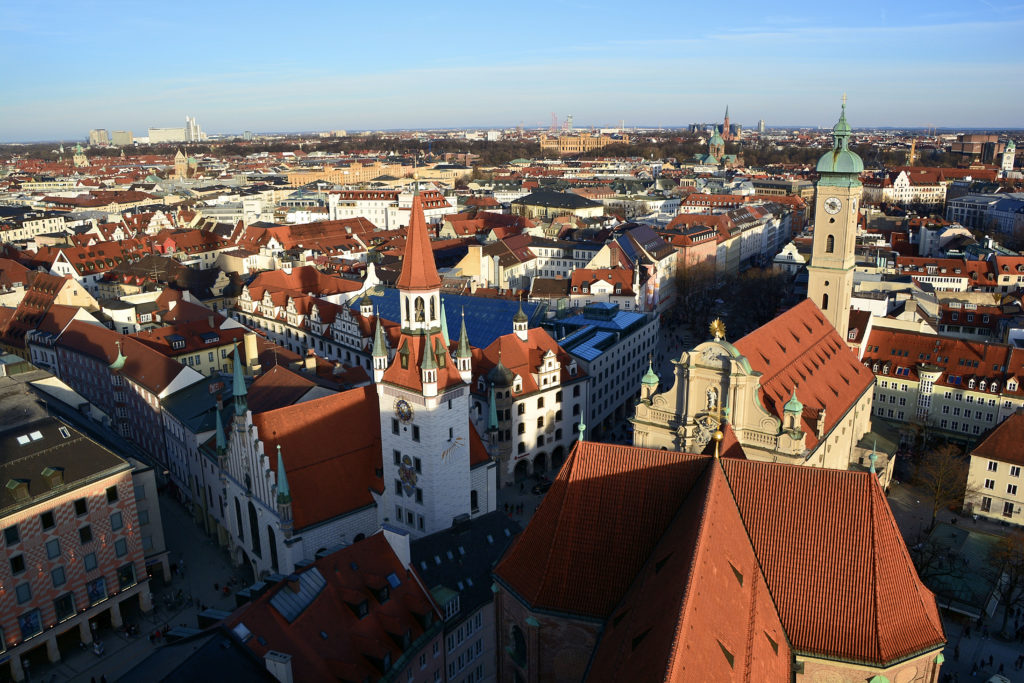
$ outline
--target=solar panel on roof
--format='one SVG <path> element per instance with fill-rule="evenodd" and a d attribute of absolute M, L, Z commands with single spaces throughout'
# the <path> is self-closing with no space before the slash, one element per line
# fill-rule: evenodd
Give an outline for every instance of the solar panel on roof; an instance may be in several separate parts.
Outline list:
<path fill-rule="evenodd" d="M 445 308 L 447 327 L 452 339 L 457 339 L 462 321 L 462 311 L 464 310 L 467 331 L 471 345 L 477 348 L 485 348 L 499 337 L 513 332 L 512 319 L 521 305 L 516 300 L 492 299 L 461 295 L 446 294 L 441 297 Z M 396 322 L 400 320 L 399 291 L 390 287 L 368 292 L 381 317 Z M 546 314 L 547 304 L 523 301 L 522 307 L 529 320 L 529 327 L 538 327 Z"/>

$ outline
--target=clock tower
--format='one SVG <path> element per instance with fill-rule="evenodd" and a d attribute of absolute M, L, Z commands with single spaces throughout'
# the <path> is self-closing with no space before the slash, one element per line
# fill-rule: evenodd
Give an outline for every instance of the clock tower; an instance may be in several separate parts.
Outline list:
<path fill-rule="evenodd" d="M 381 420 L 382 469 L 385 491 L 378 507 L 379 521 L 403 528 L 415 539 L 450 527 L 457 516 L 473 514 L 473 499 L 491 500 L 486 491 L 473 495 L 470 451 L 469 390 L 456 362 L 451 358 L 442 325 L 440 298 L 441 281 L 437 272 L 418 191 L 413 200 L 402 269 L 396 283 L 400 301 L 401 332 L 390 365 L 380 331 L 374 346 L 374 368 Z"/>
<path fill-rule="evenodd" d="M 833 130 L 833 148 L 820 158 L 817 167 L 820 177 L 816 190 L 815 220 L 811 261 L 808 267 L 808 296 L 822 311 L 843 339 L 847 339 L 850 303 L 852 293 L 858 217 L 862 192 L 862 185 L 859 177 L 864 167 L 861 158 L 849 149 L 851 128 L 845 119 L 845 95 L 840 117 Z"/>

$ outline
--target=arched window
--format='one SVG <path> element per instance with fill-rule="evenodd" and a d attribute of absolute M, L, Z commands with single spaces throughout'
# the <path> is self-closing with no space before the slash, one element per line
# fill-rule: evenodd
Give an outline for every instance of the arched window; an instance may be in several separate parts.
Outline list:
<path fill-rule="evenodd" d="M 236 497 L 234 503 L 236 515 L 238 537 L 244 540 L 243 523 L 242 516 L 239 501 Z"/>
<path fill-rule="evenodd" d="M 278 563 L 278 558 L 275 533 L 272 526 L 268 525 L 267 528 L 268 544 L 270 551 L 270 555 L 272 571 L 276 573 L 279 572 Z"/>
<path fill-rule="evenodd" d="M 518 434 L 522 435 L 525 434 L 525 424 L 521 423 L 518 426 Z"/>
<path fill-rule="evenodd" d="M 435 306 L 435 301 L 433 297 L 430 297 L 429 303 L 430 321 L 436 321 L 437 319 L 436 311 Z"/>
<path fill-rule="evenodd" d="M 513 624 L 510 631 L 510 646 L 508 651 L 513 659 L 518 665 L 522 666 L 526 664 L 527 653 L 525 637 L 523 632 L 518 625 Z"/>
<path fill-rule="evenodd" d="M 415 322 L 425 322 L 424 303 L 422 297 L 416 297 L 414 305 L 415 317 Z"/>
<path fill-rule="evenodd" d="M 526 448 L 524 443 L 520 442 L 518 445 L 517 450 L 517 454 L 521 454 L 525 453 Z"/>
<path fill-rule="evenodd" d="M 248 506 L 248 513 L 251 538 L 251 549 L 256 556 L 261 556 L 261 550 L 260 537 L 258 529 L 258 523 L 256 510 L 252 501 L 249 501 Z"/>
<path fill-rule="evenodd" d="M 407 321 L 411 321 L 410 306 L 409 300 L 410 299 L 406 298 L 405 303 L 405 317 Z"/>
<path fill-rule="evenodd" d="M 833 235 L 828 235 L 826 239 L 826 246 L 825 253 L 834 253 L 835 239 Z"/>
<path fill-rule="evenodd" d="M 829 298 L 827 293 L 823 293 L 822 296 L 822 304 L 821 309 L 824 311 L 828 309 L 828 300 Z"/>

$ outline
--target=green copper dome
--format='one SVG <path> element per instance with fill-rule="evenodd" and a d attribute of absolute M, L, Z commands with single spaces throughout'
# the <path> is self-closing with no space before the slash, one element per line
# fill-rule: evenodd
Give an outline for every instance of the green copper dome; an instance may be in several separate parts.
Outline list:
<path fill-rule="evenodd" d="M 802 414 L 803 408 L 802 403 L 797 399 L 794 386 L 791 397 L 784 407 L 784 411 L 798 413 Z"/>
<path fill-rule="evenodd" d="M 657 386 L 660 380 L 657 374 L 653 370 L 652 363 L 649 359 L 649 367 L 642 379 L 642 384 L 646 386 Z"/>
<path fill-rule="evenodd" d="M 817 172 L 825 174 L 834 174 L 859 175 L 864 169 L 863 162 L 859 156 L 848 149 L 849 141 L 852 130 L 845 117 L 845 101 L 839 119 L 833 129 L 833 149 L 822 156 L 817 165 Z M 828 184 L 828 175 L 822 179 Z"/>
<path fill-rule="evenodd" d="M 724 145 L 724 140 L 721 136 L 716 126 L 714 134 L 711 139 L 710 142 L 711 145 Z"/>

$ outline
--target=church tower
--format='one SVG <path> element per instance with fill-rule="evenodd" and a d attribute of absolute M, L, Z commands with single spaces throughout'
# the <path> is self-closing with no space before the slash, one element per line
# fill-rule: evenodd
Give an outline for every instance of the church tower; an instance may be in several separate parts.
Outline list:
<path fill-rule="evenodd" d="M 1001 170 L 1004 177 L 1011 171 L 1014 169 L 1015 157 L 1016 150 L 1014 141 L 1011 138 L 1006 145 L 1001 160 Z"/>
<path fill-rule="evenodd" d="M 733 140 L 732 136 L 728 105 L 725 111 L 722 134 L 725 140 Z"/>
<path fill-rule="evenodd" d="M 84 152 L 84 151 L 80 144 L 76 144 L 73 157 L 73 163 L 74 167 L 79 168 L 87 167 L 89 164 L 88 159 Z"/>
<path fill-rule="evenodd" d="M 181 149 L 179 148 L 174 158 L 175 177 L 179 179 L 183 179 L 188 177 L 188 162 L 187 158 Z"/>
<path fill-rule="evenodd" d="M 387 361 L 383 348 L 374 351 L 374 369 L 379 403 L 385 492 L 378 509 L 380 520 L 404 529 L 415 539 L 450 527 L 457 516 L 472 514 L 472 498 L 488 499 L 486 490 L 471 495 L 469 396 L 465 377 L 471 377 L 466 359 L 452 360 L 442 326 L 440 286 L 419 192 L 414 196 L 402 269 L 395 286 L 399 289 L 401 332 L 394 357 L 382 372 L 379 366 Z"/>
<path fill-rule="evenodd" d="M 857 154 L 849 150 L 850 126 L 845 119 L 845 96 L 839 120 L 833 129 L 833 148 L 819 159 L 817 167 L 820 177 L 816 190 L 815 220 L 811 260 L 808 269 L 808 296 L 822 311 L 843 339 L 847 339 L 855 260 L 857 225 L 862 188 L 859 176 L 864 169 L 863 162 Z"/>

